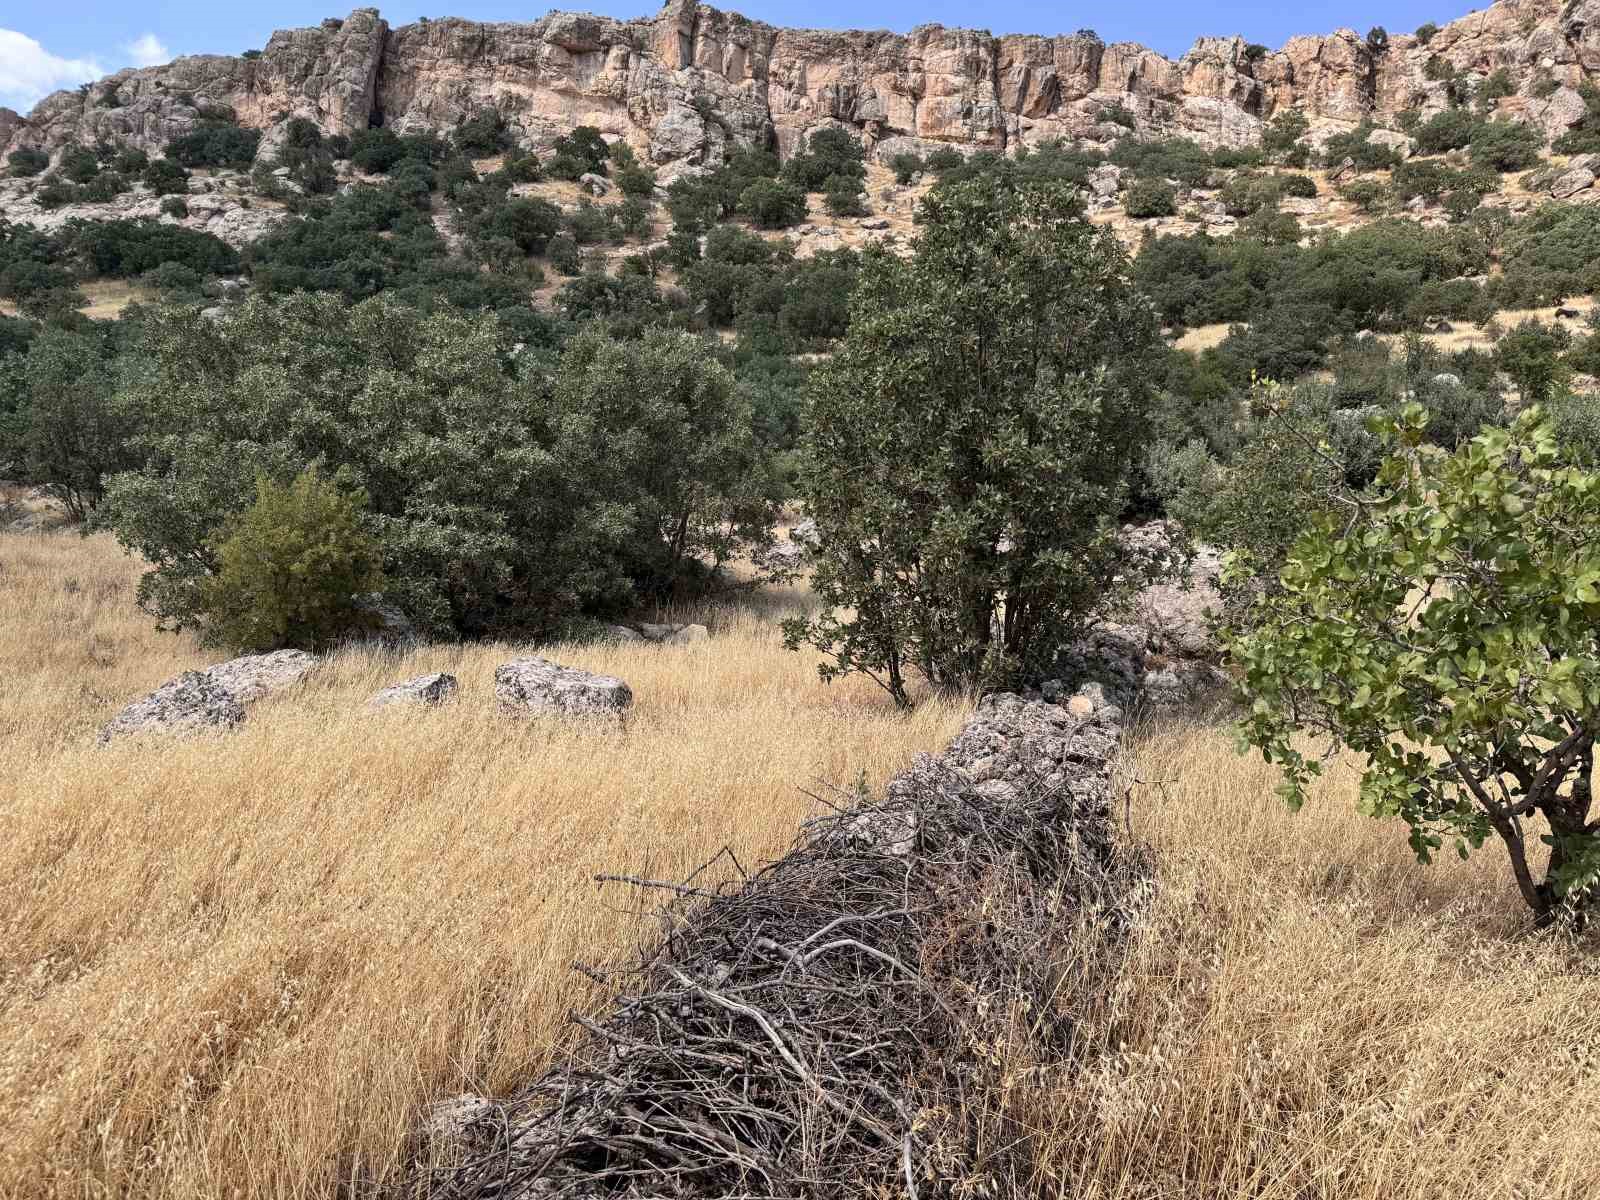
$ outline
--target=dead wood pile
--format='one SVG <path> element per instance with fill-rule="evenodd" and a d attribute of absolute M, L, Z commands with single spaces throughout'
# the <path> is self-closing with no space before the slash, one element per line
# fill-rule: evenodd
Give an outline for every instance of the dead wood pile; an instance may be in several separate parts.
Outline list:
<path fill-rule="evenodd" d="M 987 697 L 962 733 L 938 759 L 924 756 L 890 783 L 881 802 L 863 797 L 807 822 L 790 853 L 753 875 L 716 888 L 674 887 L 661 938 L 625 973 L 607 979 L 617 995 L 606 1016 L 577 1019 L 587 1031 L 581 1050 L 509 1100 L 445 1102 L 430 1122 L 434 1137 L 454 1142 L 453 1166 L 418 1181 L 420 1190 L 457 1200 L 563 1197 L 808 1197 L 948 1195 L 974 1140 L 959 1114 L 981 1084 L 996 1025 L 1025 1014 L 1032 1036 L 1070 1047 L 1073 1029 L 1059 998 L 1073 990 L 1062 977 L 1106 957 L 1098 952 L 1053 953 L 1064 937 L 1116 945 L 1145 871 L 1115 846 L 1110 769 L 1120 734 L 1106 718 L 1012 695 Z"/>

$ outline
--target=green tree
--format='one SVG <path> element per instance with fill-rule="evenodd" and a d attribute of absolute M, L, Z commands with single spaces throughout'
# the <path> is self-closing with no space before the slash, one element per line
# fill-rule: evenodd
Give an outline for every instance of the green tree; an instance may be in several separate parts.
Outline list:
<path fill-rule="evenodd" d="M 204 638 L 208 643 L 243 652 L 262 652 L 285 648 L 320 650 L 363 628 L 364 619 L 356 598 L 383 588 L 379 543 L 362 527 L 368 497 L 359 490 L 346 492 L 312 465 L 285 486 L 263 476 L 257 479 L 255 500 L 220 530 L 215 550 L 218 568 L 201 587 Z"/>
<path fill-rule="evenodd" d="M 1495 348 L 1496 364 L 1510 376 L 1517 387 L 1524 404 L 1538 404 L 1548 400 L 1562 369 L 1559 355 L 1570 345 L 1570 334 L 1559 324 L 1547 324 L 1529 319 L 1501 338 Z"/>
<path fill-rule="evenodd" d="M 748 185 L 739 196 L 738 210 L 759 227 L 765 229 L 783 228 L 797 224 L 807 215 L 806 194 L 796 185 L 775 179 L 757 179 Z"/>
<path fill-rule="evenodd" d="M 789 645 L 813 644 L 829 657 L 822 674 L 868 673 L 904 705 L 914 670 L 942 688 L 978 687 L 1042 668 L 1066 638 L 1133 576 L 1115 533 L 1129 473 L 1145 427 L 1151 377 L 1161 349 L 1153 314 L 1125 277 L 1127 262 L 1114 237 L 1089 225 L 1070 185 L 1054 181 L 1021 185 L 989 174 L 936 189 L 922 204 L 922 234 L 909 259 L 878 252 L 865 257 L 852 305 L 849 331 L 832 359 L 812 375 L 802 491 L 818 526 L 821 548 L 814 584 L 823 615 L 785 627 Z"/>
<path fill-rule="evenodd" d="M 1322 764 L 1296 741 L 1302 733 L 1321 735 L 1366 757 L 1359 804 L 1370 815 L 1407 821 L 1413 851 L 1425 862 L 1448 843 L 1463 858 L 1493 835 L 1503 842 L 1519 892 L 1540 923 L 1549 921 L 1562 902 L 1580 906 L 1600 879 L 1600 833 L 1590 815 L 1595 741 L 1600 715 L 1600 475 L 1562 464 L 1554 437 L 1535 407 L 1508 428 L 1490 428 L 1452 454 L 1425 443 L 1426 412 L 1412 404 L 1391 428 L 1391 449 L 1373 491 L 1323 518 L 1297 543 L 1281 575 L 1282 589 L 1259 604 L 1251 631 L 1227 639 L 1252 708 L 1242 727 L 1245 741 L 1283 768 L 1282 796 L 1297 808 Z M 1533 842 L 1550 847 L 1542 878 L 1536 876 Z"/>
<path fill-rule="evenodd" d="M 18 446 L 11 456 L 0 450 L 0 459 L 17 456 L 28 479 L 47 488 L 77 521 L 87 518 L 103 500 L 108 476 L 139 463 L 132 439 L 138 427 L 138 409 L 117 395 L 113 370 L 93 338 L 49 326 L 32 339 L 16 377 L 21 395 L 17 408 Z"/>
<path fill-rule="evenodd" d="M 1173 188 L 1160 179 L 1138 179 L 1129 187 L 1125 200 L 1125 209 L 1129 217 L 1140 219 L 1175 215 L 1177 210 L 1176 197 Z"/>

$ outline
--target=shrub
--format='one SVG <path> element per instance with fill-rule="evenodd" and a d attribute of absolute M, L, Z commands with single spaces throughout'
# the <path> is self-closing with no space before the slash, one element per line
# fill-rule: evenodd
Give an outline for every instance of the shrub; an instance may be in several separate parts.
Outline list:
<path fill-rule="evenodd" d="M 552 177 L 573 180 L 585 173 L 606 174 L 610 150 L 599 130 L 590 126 L 578 126 L 570 134 L 557 138 L 553 144 L 554 157 L 548 167 L 548 172 Z"/>
<path fill-rule="evenodd" d="M 124 147 L 119 150 L 111 162 L 112 169 L 123 175 L 138 175 L 150 165 L 151 160 L 144 150 L 134 147 Z"/>
<path fill-rule="evenodd" d="M 759 227 L 765 229 L 783 228 L 797 224 L 804 219 L 807 213 L 806 195 L 799 186 L 782 180 L 758 179 L 747 186 L 739 198 L 739 211 Z"/>
<path fill-rule="evenodd" d="M 1364 171 L 1386 170 L 1401 162 L 1399 152 L 1394 147 L 1370 140 L 1375 129 L 1370 121 L 1363 121 L 1354 129 L 1327 139 L 1323 154 L 1324 161 L 1330 165 L 1342 163 L 1347 158 L 1353 161 L 1356 167 Z"/>
<path fill-rule="evenodd" d="M 1558 323 L 1547 324 L 1529 319 L 1501 337 L 1495 348 L 1495 363 L 1515 382 L 1523 405 L 1543 403 L 1549 399 L 1561 369 L 1560 356 L 1570 345 L 1570 334 Z"/>
<path fill-rule="evenodd" d="M 1298 808 L 1322 764 L 1295 743 L 1302 734 L 1322 735 L 1362 756 L 1362 811 L 1407 822 L 1411 848 L 1424 863 L 1445 846 L 1464 857 L 1494 835 L 1503 843 L 1520 894 L 1541 924 L 1553 919 L 1559 905 L 1581 907 L 1600 879 L 1600 840 L 1589 817 L 1594 751 L 1593 713 L 1600 709 L 1600 564 L 1594 560 L 1592 532 L 1600 518 L 1600 478 L 1563 466 L 1549 427 L 1535 408 L 1508 429 L 1490 428 L 1451 455 L 1422 441 L 1426 412 L 1411 404 L 1389 433 L 1390 453 L 1366 502 L 1324 517 L 1296 544 L 1281 575 L 1282 590 L 1256 606 L 1254 630 L 1227 639 L 1253 705 L 1243 727 L 1244 739 L 1284 770 L 1283 797 Z M 1549 857 L 1541 880 L 1528 852 L 1524 822 L 1536 816 L 1549 825 Z"/>
<path fill-rule="evenodd" d="M 1491 112 L 1499 99 L 1515 95 L 1517 89 L 1506 68 L 1498 68 L 1487 76 L 1477 90 L 1475 100 L 1483 112 Z"/>
<path fill-rule="evenodd" d="M 1433 22 L 1427 22 L 1417 28 L 1415 35 L 1419 43 L 1426 46 L 1439 31 L 1439 26 Z"/>
<path fill-rule="evenodd" d="M 1176 195 L 1172 187 L 1161 180 L 1138 179 L 1128 188 L 1125 198 L 1125 210 L 1128 216 L 1138 219 L 1171 216 L 1177 213 Z"/>
<path fill-rule="evenodd" d="M 865 175 L 865 154 L 859 139 L 842 127 L 828 126 L 812 134 L 803 151 L 793 156 L 783 169 L 784 177 L 805 192 L 823 190 L 831 176 L 862 180 Z"/>
<path fill-rule="evenodd" d="M 363 627 L 365 619 L 356 597 L 382 589 L 379 543 L 361 527 L 368 497 L 361 491 L 346 492 L 312 465 L 286 486 L 258 476 L 254 500 L 218 531 L 214 548 L 218 570 L 204 581 L 198 615 L 206 642 L 240 652 L 262 652 L 285 648 L 322 650 Z"/>
<path fill-rule="evenodd" d="M 1275 174 L 1272 178 L 1283 195 L 1300 198 L 1313 198 L 1318 194 L 1315 180 L 1308 175 L 1289 172 Z"/>
<path fill-rule="evenodd" d="M 470 157 L 489 157 L 508 149 L 513 143 L 504 115 L 492 108 L 484 108 L 479 110 L 456 127 L 451 139 L 456 149 L 461 153 Z"/>
<path fill-rule="evenodd" d="M 150 219 L 138 220 L 72 221 L 62 235 L 64 243 L 97 276 L 132 278 L 167 262 L 182 264 L 204 277 L 235 272 L 240 264 L 237 252 L 212 234 Z"/>
<path fill-rule="evenodd" d="M 100 171 L 100 162 L 93 150 L 80 146 L 69 146 L 62 151 L 58 165 L 59 174 L 70 182 L 83 184 L 94 178 Z"/>
<path fill-rule="evenodd" d="M 1474 163 L 1502 173 L 1526 169 L 1537 162 L 1542 143 L 1538 133 L 1526 125 L 1505 121 L 1495 121 L 1482 124 L 1470 145 L 1470 152 Z"/>
<path fill-rule="evenodd" d="M 863 201 L 859 178 L 835 175 L 828 178 L 824 183 L 825 205 L 830 213 L 836 216 L 858 217 L 866 215 L 867 210 Z"/>
<path fill-rule="evenodd" d="M 581 257 L 578 245 L 570 234 L 559 233 L 550 238 L 546 248 L 546 255 L 553 268 L 565 276 L 576 276 L 581 272 L 582 266 Z"/>
<path fill-rule="evenodd" d="M 1115 239 L 1089 226 L 1069 184 L 1017 184 L 989 175 L 937 188 L 923 204 L 923 231 L 911 259 L 872 254 L 864 260 L 848 331 L 833 357 L 814 373 L 802 490 L 822 545 L 813 582 L 822 614 L 785 625 L 788 645 L 813 644 L 829 658 L 823 677 L 868 673 L 904 706 L 913 670 L 943 688 L 981 687 L 1039 671 L 1082 621 L 1114 591 L 1113 580 L 1128 568 L 1115 533 L 1127 476 L 1143 438 L 1150 371 L 1162 349 L 1151 312 L 1125 279 L 1125 261 Z"/>
<path fill-rule="evenodd" d="M 165 299 L 191 299 L 200 297 L 202 280 L 200 274 L 192 268 L 176 262 L 164 262 L 144 273 L 139 279 L 142 284 L 158 293 Z"/>
<path fill-rule="evenodd" d="M 1367 46 L 1377 54 L 1387 50 L 1389 45 L 1389 36 L 1383 26 L 1374 26 L 1368 32 L 1365 39 Z"/>
<path fill-rule="evenodd" d="M 1121 104 L 1100 109 L 1097 115 L 1097 120 L 1117 125 L 1131 130 L 1136 128 L 1137 122 L 1134 114 Z"/>
<path fill-rule="evenodd" d="M 191 131 L 168 142 L 165 153 L 167 157 L 186 167 L 223 167 L 246 168 L 254 159 L 262 136 L 259 130 L 241 128 L 232 122 L 213 118 L 202 118 Z"/>
<path fill-rule="evenodd" d="M 653 197 L 657 186 L 656 175 L 654 171 L 636 162 L 631 162 L 617 170 L 616 182 L 619 189 L 626 197 L 647 201 Z"/>
<path fill-rule="evenodd" d="M 941 146 L 926 158 L 926 168 L 940 174 L 964 166 L 966 162 L 966 156 L 951 146 Z"/>
<path fill-rule="evenodd" d="M 927 165 L 919 155 L 902 151 L 893 156 L 888 165 L 893 172 L 897 183 L 903 186 L 910 184 L 915 176 L 927 169 Z"/>
<path fill-rule="evenodd" d="M 1302 164 L 1308 149 L 1300 144 L 1300 140 L 1309 130 L 1309 121 L 1303 113 L 1294 109 L 1286 109 L 1275 116 L 1264 129 L 1262 135 L 1262 149 L 1271 155 L 1283 160 L 1299 151 Z"/>
<path fill-rule="evenodd" d="M 1454 66 L 1447 60 L 1437 55 L 1432 55 L 1424 65 L 1424 77 L 1431 82 L 1441 82 L 1454 79 L 1456 74 Z"/>
<path fill-rule="evenodd" d="M 1357 179 L 1339 188 L 1340 195 L 1366 213 L 1379 214 L 1387 209 L 1391 193 L 1389 188 L 1376 179 Z"/>
<path fill-rule="evenodd" d="M 359 130 L 350 138 L 350 160 L 353 166 L 366 173 L 375 174 L 385 173 L 407 156 L 405 143 L 393 130 L 382 127 Z"/>
<path fill-rule="evenodd" d="M 145 169 L 142 176 L 142 182 L 158 196 L 187 194 L 189 175 L 180 164 L 166 157 L 151 162 Z"/>
<path fill-rule="evenodd" d="M 160 212 L 164 215 L 170 216 L 181 220 L 190 216 L 187 201 L 182 196 L 170 195 L 163 198 L 160 205 Z"/>
<path fill-rule="evenodd" d="M 40 149 L 24 148 L 10 152 L 7 157 L 9 172 L 13 177 L 30 177 L 37 176 L 49 166 L 50 160 L 49 155 Z"/>

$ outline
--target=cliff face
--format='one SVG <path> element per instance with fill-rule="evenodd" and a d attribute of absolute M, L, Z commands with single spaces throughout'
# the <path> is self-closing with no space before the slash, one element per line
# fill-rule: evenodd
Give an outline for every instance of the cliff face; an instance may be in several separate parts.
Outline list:
<path fill-rule="evenodd" d="M 1413 35 L 1395 35 L 1385 50 L 1374 50 L 1353 30 L 1296 38 L 1274 53 L 1248 47 L 1242 38 L 1203 38 L 1177 62 L 1135 44 L 1106 45 L 1090 32 L 1045 38 L 923 26 L 906 33 L 780 29 L 686 0 L 671 0 L 655 17 L 628 21 L 558 12 L 531 23 L 483 23 L 448 18 L 391 29 L 374 8 L 314 28 L 275 33 L 259 55 L 186 57 L 166 66 L 122 71 L 80 92 L 57 92 L 25 118 L 0 108 L 0 151 L 117 139 L 153 150 L 194 124 L 206 107 L 227 107 L 242 124 L 266 128 L 297 114 L 344 133 L 378 122 L 402 129 L 448 128 L 485 105 L 501 110 L 525 142 L 537 146 L 581 123 L 625 139 L 660 164 L 715 163 L 729 144 L 770 144 L 786 155 L 817 125 L 840 122 L 857 128 L 880 155 L 930 142 L 1007 149 L 1055 137 L 1111 140 L 1128 132 L 1107 114 L 1124 109 L 1146 135 L 1180 134 L 1210 145 L 1250 145 L 1273 114 L 1292 108 L 1329 127 L 1370 117 L 1384 124 L 1407 110 L 1427 114 L 1446 106 L 1445 85 L 1425 78 L 1426 63 L 1437 56 L 1469 76 L 1506 68 L 1518 92 L 1500 101 L 1501 112 L 1558 135 L 1585 112 L 1576 87 L 1600 69 L 1600 0 L 1503 0 L 1445 26 L 1424 46 Z"/>

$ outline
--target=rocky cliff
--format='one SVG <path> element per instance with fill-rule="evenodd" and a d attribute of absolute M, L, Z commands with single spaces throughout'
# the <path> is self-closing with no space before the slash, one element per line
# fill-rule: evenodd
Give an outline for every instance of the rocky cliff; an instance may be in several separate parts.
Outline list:
<path fill-rule="evenodd" d="M 1062 36 L 1004 35 L 927 25 L 905 33 L 780 29 L 686 0 L 671 0 L 656 16 L 628 21 L 558 12 L 531 23 L 487 23 L 445 18 L 391 28 L 373 8 L 313 28 L 277 32 L 259 54 L 186 57 L 166 66 L 125 70 L 90 86 L 49 96 L 27 118 L 0 108 L 0 151 L 116 139 L 156 150 L 211 108 L 227 108 L 243 124 L 266 128 L 295 115 L 311 117 L 332 133 L 383 123 L 402 129 L 447 128 L 486 105 L 502 111 L 527 145 L 539 146 L 582 122 L 627 140 L 658 164 L 714 163 L 729 144 L 766 144 L 788 154 L 817 125 L 840 122 L 858 129 L 881 156 L 926 142 L 1008 149 L 1059 136 L 1106 142 L 1129 132 L 1186 135 L 1208 145 L 1249 145 L 1274 113 L 1295 108 L 1326 128 L 1438 110 L 1448 103 L 1433 57 L 1472 78 L 1505 68 L 1517 92 L 1498 101 L 1501 112 L 1557 135 L 1585 112 L 1577 87 L 1600 68 L 1600 0 L 1503 0 L 1441 28 L 1425 44 L 1413 35 L 1396 35 L 1379 49 L 1352 30 L 1295 38 L 1274 52 L 1235 37 L 1204 37 L 1177 62 L 1134 43 L 1108 45 L 1088 31 Z"/>

